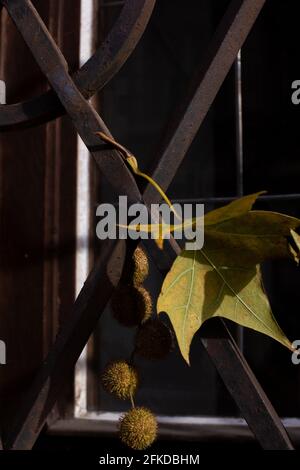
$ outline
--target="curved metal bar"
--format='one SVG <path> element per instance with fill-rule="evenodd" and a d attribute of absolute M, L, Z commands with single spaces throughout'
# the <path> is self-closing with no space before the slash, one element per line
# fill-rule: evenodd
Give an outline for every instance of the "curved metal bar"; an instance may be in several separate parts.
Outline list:
<path fill-rule="evenodd" d="M 127 0 L 114 26 L 100 47 L 95 53 L 75 74 L 73 78 L 75 83 L 85 98 L 90 98 L 96 91 L 101 89 L 119 70 L 126 61 L 139 41 L 147 25 L 152 13 L 156 0 Z M 49 121 L 65 113 L 64 109 L 55 93 L 51 89 L 50 91 L 24 102 L 8 105 L 0 105 L 0 130 L 5 130 L 31 126 Z"/>

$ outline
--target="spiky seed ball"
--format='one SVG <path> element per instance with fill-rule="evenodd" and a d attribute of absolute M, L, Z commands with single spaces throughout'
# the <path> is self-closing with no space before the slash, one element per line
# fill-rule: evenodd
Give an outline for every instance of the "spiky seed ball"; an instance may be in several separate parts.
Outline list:
<path fill-rule="evenodd" d="M 137 287 L 141 285 L 147 277 L 149 273 L 149 265 L 148 258 L 143 248 L 139 246 L 134 251 L 132 256 L 127 258 L 123 271 L 122 276 L 122 282 L 125 284 L 132 285 Z"/>
<path fill-rule="evenodd" d="M 152 299 L 150 294 L 144 287 L 140 286 L 139 287 L 135 287 L 136 293 L 137 310 L 139 313 L 139 323 L 143 323 L 147 321 L 151 316 L 153 309 L 153 304 Z"/>
<path fill-rule="evenodd" d="M 139 329 L 136 335 L 135 346 L 135 352 L 142 357 L 152 360 L 156 360 L 164 358 L 173 348 L 173 335 L 171 331 L 168 326 L 163 323 L 160 319 L 156 318 L 151 318 L 144 323 Z"/>
<path fill-rule="evenodd" d="M 118 398 L 123 400 L 130 399 L 135 393 L 138 386 L 138 374 L 136 368 L 131 365 L 127 362 L 123 360 L 115 361 L 107 365 L 102 375 L 102 383 L 105 390 Z"/>
<path fill-rule="evenodd" d="M 132 259 L 132 277 L 133 285 L 138 286 L 144 282 L 144 281 L 147 277 L 149 273 L 149 264 L 148 259 L 146 254 L 142 248 L 138 246 L 135 250 Z"/>
<path fill-rule="evenodd" d="M 148 319 L 151 315 L 153 307 L 151 296 L 145 288 L 126 285 L 119 285 L 114 294 L 111 301 L 112 312 L 117 321 L 124 326 L 131 327 L 137 326 Z"/>
<path fill-rule="evenodd" d="M 120 438 L 123 443 L 134 450 L 143 450 L 149 447 L 154 441 L 157 435 L 157 423 L 156 418 L 152 412 L 148 409 L 143 407 L 137 407 L 132 409 L 123 416 L 120 421 L 119 432 Z"/>

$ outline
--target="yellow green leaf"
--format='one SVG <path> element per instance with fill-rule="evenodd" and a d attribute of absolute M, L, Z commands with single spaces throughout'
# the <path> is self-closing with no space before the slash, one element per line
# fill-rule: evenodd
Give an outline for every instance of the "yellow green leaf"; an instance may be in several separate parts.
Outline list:
<path fill-rule="evenodd" d="M 239 198 L 226 205 L 212 211 L 208 212 L 205 216 L 205 225 L 210 225 L 217 224 L 236 217 L 243 215 L 248 212 L 252 209 L 253 205 L 259 196 L 265 193 L 265 191 L 261 191 L 256 193 Z"/>
<path fill-rule="evenodd" d="M 300 220 L 296 218 L 286 215 L 269 211 L 250 211 L 241 216 L 233 218 L 211 226 L 206 226 L 205 233 L 205 246 L 209 248 L 213 247 L 214 251 L 227 252 L 238 249 L 241 256 L 245 264 L 255 264 L 260 263 L 268 259 L 281 258 L 290 256 L 291 252 L 288 240 L 292 230 L 295 235 L 299 237 L 293 230 L 300 226 Z"/>
<path fill-rule="evenodd" d="M 124 224 L 117 224 L 120 228 L 125 228 L 130 231 L 138 232 L 151 233 L 153 238 L 156 242 L 159 248 L 162 249 L 164 239 L 170 234 L 180 230 L 186 230 L 187 228 L 194 227 L 197 223 L 201 225 L 201 217 L 194 217 L 196 218 L 185 219 L 182 223 L 174 224 L 167 224 L 163 222 L 160 223 L 142 224 L 139 223 L 135 225 L 133 224 L 128 225 Z"/>
<path fill-rule="evenodd" d="M 164 281 L 157 305 L 158 312 L 167 312 L 175 331 L 180 351 L 185 359 L 189 364 L 189 355 L 190 345 L 194 335 L 204 322 L 210 318 L 218 316 L 226 318 L 244 326 L 265 334 L 278 341 L 292 350 L 291 344 L 278 325 L 272 313 L 268 299 L 263 289 L 259 265 L 253 265 L 245 266 L 240 253 L 238 249 L 224 255 L 221 251 L 210 250 L 184 251 L 175 261 Z"/>

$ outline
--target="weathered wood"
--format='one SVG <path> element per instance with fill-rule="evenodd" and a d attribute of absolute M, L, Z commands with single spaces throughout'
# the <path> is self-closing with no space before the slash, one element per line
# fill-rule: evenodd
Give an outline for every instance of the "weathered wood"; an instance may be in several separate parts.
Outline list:
<path fill-rule="evenodd" d="M 70 312 L 65 308 L 74 302 L 75 293 L 74 282 L 75 263 L 76 167 L 73 163 L 76 153 L 77 133 L 67 117 L 63 117 L 54 123 L 17 133 L 0 133 L 0 177 L 1 197 L 0 201 L 1 223 L 0 238 L 1 242 L 0 303 L 1 314 L 0 323 L 0 336 L 7 344 L 7 365 L 1 368 L 0 396 L 2 405 L 0 411 L 2 434 L 6 435 L 20 400 L 20 390 L 28 388 L 55 338 L 57 330 L 63 320 L 63 312 Z M 0 77 L 6 82 L 7 101 L 16 102 L 30 97 L 31 93 L 39 95 L 47 90 L 48 84 L 19 33 L 4 8 L 1 13 L 1 54 Z M 50 0 L 52 2 L 36 1 L 36 5 L 39 9 L 62 51 L 67 55 L 71 67 L 78 69 L 79 16 L 78 12 L 79 0 L 65 0 L 63 10 L 72 4 L 73 14 L 68 16 L 69 28 L 74 33 L 60 36 L 60 28 L 66 28 L 66 17 L 58 16 L 54 5 L 62 2 Z"/>

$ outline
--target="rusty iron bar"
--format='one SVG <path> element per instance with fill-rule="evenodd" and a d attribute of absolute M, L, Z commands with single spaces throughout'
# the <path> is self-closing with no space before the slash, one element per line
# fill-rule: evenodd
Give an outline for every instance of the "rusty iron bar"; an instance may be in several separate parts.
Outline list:
<path fill-rule="evenodd" d="M 194 75 L 185 97 L 179 104 L 167 130 L 164 141 L 153 165 L 153 178 L 164 188 L 168 187 L 175 175 L 210 108 L 239 51 L 240 50 L 266 0 L 233 0 L 220 23 L 208 48 L 207 53 Z M 148 185 L 143 196 L 146 202 L 157 198 L 154 188 Z"/>
<path fill-rule="evenodd" d="M 218 324 L 214 324 L 213 334 L 201 339 L 206 350 L 224 382 L 229 392 L 234 399 L 249 427 L 264 450 L 293 450 L 293 446 L 286 431 L 283 426 L 281 421 L 265 393 L 256 378 L 224 322 L 218 322 Z"/>
<path fill-rule="evenodd" d="M 152 13 L 156 0 L 126 0 L 124 5 L 118 18 L 110 32 L 98 49 L 88 61 L 75 73 L 73 78 L 77 86 L 85 98 L 90 98 L 98 91 L 103 88 L 120 69 L 131 54 L 139 41 L 147 25 Z M 25 127 L 43 123 L 65 114 L 65 110 L 57 96 L 51 89 L 50 91 L 24 102 L 8 105 L 0 105 L 0 131 Z"/>
<path fill-rule="evenodd" d="M 92 326 L 92 322 L 86 314 L 96 306 L 89 301 L 95 297 L 97 285 L 95 277 L 99 269 L 103 273 L 103 259 L 95 269 L 88 290 L 84 287 L 79 297 L 85 301 L 81 303 L 81 309 L 78 313 L 75 326 L 70 333 L 69 323 L 61 330 L 57 341 L 49 354 L 49 358 L 42 366 L 24 404 L 16 426 L 6 441 L 6 447 L 17 449 L 31 448 L 45 421 L 45 417 L 54 403 L 64 378 L 61 373 L 62 369 L 59 359 L 63 360 L 64 366 L 72 365 L 78 356 L 78 345 L 75 345 L 75 341 L 82 343 L 88 339 L 87 331 Z M 64 60 L 48 33 L 37 13 L 29 1 L 14 0 L 3 2 L 17 25 L 24 38 L 28 43 L 40 66 L 58 95 L 79 132 L 89 147 L 93 141 L 94 137 L 86 123 L 94 126 L 95 122 L 102 125 L 100 129 L 108 131 L 91 106 L 86 102 L 76 89 L 66 71 Z M 271 447 L 273 442 L 278 442 L 281 449 L 288 449 L 292 448 L 287 435 L 279 419 L 268 401 L 262 399 L 261 390 L 258 384 L 253 384 L 255 405 L 260 411 L 260 417 L 268 416 L 273 425 L 268 441 Z M 243 402 L 247 401 L 247 384 L 253 380 L 248 373 L 241 378 L 245 383 L 246 387 L 238 392 L 242 394 L 240 404 L 243 412 Z M 108 160 L 104 158 L 101 160 L 96 152 L 95 158 L 98 165 L 109 175 L 108 169 L 112 170 L 116 167 L 114 163 L 111 169 Z M 232 342 L 224 324 L 220 322 L 227 340 L 223 343 L 229 347 Z M 66 343 L 73 347 L 72 354 L 67 354 L 67 359 L 63 359 L 62 354 L 65 350 Z M 113 270 L 120 269 L 124 258 L 124 253 L 113 265 Z M 251 415 L 247 417 L 258 438 L 256 422 Z M 224 373 L 223 379 L 230 390 L 230 375 Z M 84 333 L 79 335 L 78 326 L 83 320 L 85 324 Z M 33 42 L 29 32 L 33 29 L 39 33 Z M 131 198 L 136 196 L 137 190 L 135 184 L 130 194 Z M 244 362 L 244 358 L 235 354 L 235 360 Z M 118 160 L 114 152 L 110 152 L 111 159 Z M 109 293 L 105 292 L 105 297 L 109 296 L 114 285 L 110 283 L 111 288 Z M 238 391 L 232 390 L 233 397 L 238 401 L 235 395 Z M 42 58 L 39 54 L 42 46 L 43 53 Z M 274 440 L 272 435 L 276 435 L 277 439 Z M 120 172 L 125 174 L 125 168 Z M 229 363 L 226 368 L 232 368 Z M 45 399 L 48 404 L 45 408 Z M 80 120 L 86 118 L 87 122 Z M 213 355 L 213 350 L 208 352 Z"/>

